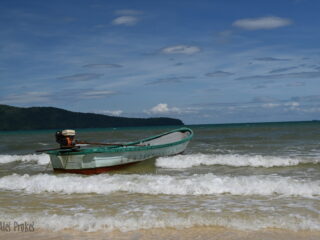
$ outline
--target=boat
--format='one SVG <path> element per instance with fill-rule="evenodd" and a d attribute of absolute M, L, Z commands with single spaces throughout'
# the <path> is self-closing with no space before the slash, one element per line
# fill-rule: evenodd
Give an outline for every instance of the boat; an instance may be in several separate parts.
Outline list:
<path fill-rule="evenodd" d="M 56 134 L 56 141 L 61 144 L 59 149 L 39 150 L 50 155 L 50 160 L 54 171 L 61 172 L 85 174 L 97 174 L 112 170 L 114 170 L 152 158 L 158 157 L 175 155 L 183 153 L 193 136 L 193 131 L 188 128 L 184 127 L 137 141 L 122 144 L 116 143 L 92 143 L 80 141 L 74 141 L 75 131 L 73 130 L 68 130 L 58 131 Z"/>

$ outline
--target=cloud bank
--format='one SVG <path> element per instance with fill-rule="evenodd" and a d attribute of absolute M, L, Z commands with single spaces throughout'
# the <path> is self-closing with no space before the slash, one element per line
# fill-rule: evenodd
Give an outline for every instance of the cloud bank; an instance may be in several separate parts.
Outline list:
<path fill-rule="evenodd" d="M 281 27 L 284 27 L 292 24 L 292 20 L 286 18 L 282 18 L 273 16 L 268 16 L 270 17 L 253 18 L 241 19 L 235 21 L 232 25 L 239 28 L 247 30 L 266 30 L 273 29 Z"/>

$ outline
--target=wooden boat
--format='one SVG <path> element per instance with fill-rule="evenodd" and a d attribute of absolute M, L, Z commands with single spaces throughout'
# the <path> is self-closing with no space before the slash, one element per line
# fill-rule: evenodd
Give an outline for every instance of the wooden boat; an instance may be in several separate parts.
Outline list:
<path fill-rule="evenodd" d="M 115 169 L 156 157 L 175 155 L 183 152 L 186 148 L 193 135 L 192 129 L 187 128 L 180 128 L 162 134 L 137 141 L 124 144 L 104 144 L 94 143 L 102 146 L 93 147 L 80 145 L 77 143 L 88 143 L 86 142 L 77 142 L 71 147 L 66 147 L 61 146 L 61 148 L 52 150 L 44 150 L 48 155 L 49 153 L 52 166 L 55 171 L 86 174 L 96 174 Z M 73 130 L 63 130 L 66 131 L 72 131 L 70 132 L 65 132 L 67 137 L 69 135 L 74 136 Z M 61 145 L 60 139 L 56 139 Z"/>

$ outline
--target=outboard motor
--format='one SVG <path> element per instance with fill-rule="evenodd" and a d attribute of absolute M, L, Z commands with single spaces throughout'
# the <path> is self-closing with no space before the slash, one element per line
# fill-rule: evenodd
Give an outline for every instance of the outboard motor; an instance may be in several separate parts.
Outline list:
<path fill-rule="evenodd" d="M 74 137 L 75 139 L 75 130 L 63 130 L 61 131 L 57 131 L 55 134 L 56 142 L 60 144 L 60 148 L 71 148 L 75 146 Z"/>

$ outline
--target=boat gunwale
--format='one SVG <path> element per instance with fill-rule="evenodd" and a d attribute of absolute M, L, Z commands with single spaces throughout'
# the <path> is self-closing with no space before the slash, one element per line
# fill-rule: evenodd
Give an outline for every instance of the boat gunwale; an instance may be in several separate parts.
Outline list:
<path fill-rule="evenodd" d="M 62 151 L 58 150 L 48 151 L 47 154 L 52 155 L 60 156 L 77 155 L 82 155 L 98 153 L 112 153 L 123 152 L 140 151 L 157 149 L 169 147 L 185 143 L 185 142 L 190 141 L 193 136 L 193 131 L 189 128 L 184 127 L 182 128 L 176 129 L 160 134 L 146 138 L 136 141 L 127 143 L 122 146 L 95 147 L 86 149 L 83 149 L 79 151 Z M 144 142 L 152 140 L 175 132 L 190 132 L 190 135 L 178 141 L 169 143 L 150 146 L 133 146 L 136 144 L 140 144 Z"/>

